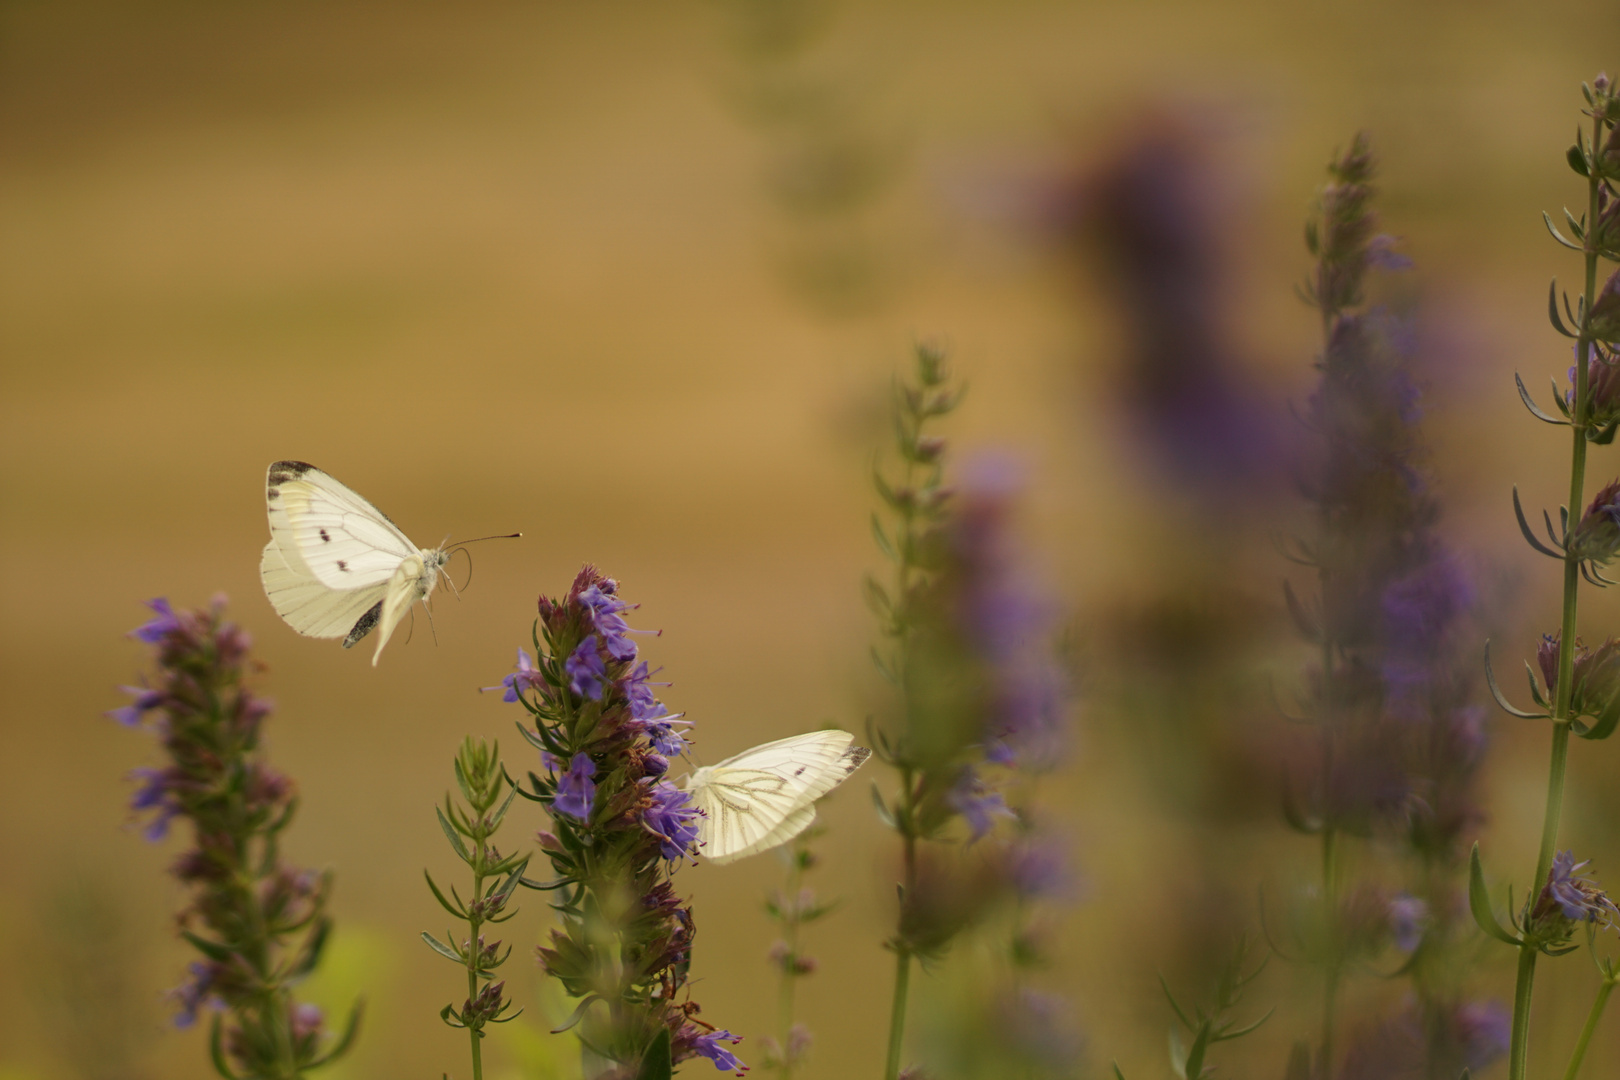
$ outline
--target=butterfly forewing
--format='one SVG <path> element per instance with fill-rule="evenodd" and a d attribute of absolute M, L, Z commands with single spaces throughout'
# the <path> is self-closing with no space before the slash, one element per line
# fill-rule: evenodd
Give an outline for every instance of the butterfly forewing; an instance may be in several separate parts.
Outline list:
<path fill-rule="evenodd" d="M 330 588 L 343 590 L 367 588 L 388 583 L 403 559 L 418 550 L 391 521 L 364 498 L 319 469 L 302 462 L 284 461 L 271 465 L 267 474 L 267 506 L 272 539 L 280 546 L 284 560 L 293 571 L 302 570 Z"/>

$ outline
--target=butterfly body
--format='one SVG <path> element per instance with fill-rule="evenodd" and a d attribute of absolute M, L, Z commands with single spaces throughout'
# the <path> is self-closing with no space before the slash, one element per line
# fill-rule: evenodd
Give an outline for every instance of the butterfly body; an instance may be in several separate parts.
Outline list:
<path fill-rule="evenodd" d="M 266 502 L 271 535 L 261 558 L 261 577 L 268 599 L 285 621 L 301 634 L 321 638 L 342 638 L 345 649 L 378 630 L 374 665 L 395 628 L 414 603 L 430 596 L 450 556 L 444 548 L 417 548 L 389 518 L 361 496 L 322 471 L 304 462 L 279 461 L 268 467 L 266 483 Z"/>
<path fill-rule="evenodd" d="M 698 832 L 705 856 L 719 865 L 762 852 L 794 838 L 815 820 L 815 801 L 828 793 L 864 762 L 871 751 L 853 745 L 853 736 L 844 731 L 824 730 L 764 744 L 713 766 L 698 768 L 683 784 L 692 805 L 704 813 Z"/>

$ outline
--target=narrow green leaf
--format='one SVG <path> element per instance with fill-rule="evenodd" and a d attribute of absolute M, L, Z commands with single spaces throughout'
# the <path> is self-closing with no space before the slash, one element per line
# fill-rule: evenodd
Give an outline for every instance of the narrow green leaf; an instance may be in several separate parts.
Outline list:
<path fill-rule="evenodd" d="M 435 811 L 442 829 L 458 856 L 465 862 L 470 864 L 473 860 L 471 855 L 443 811 L 436 807 Z"/>
<path fill-rule="evenodd" d="M 1546 717 L 1547 713 L 1531 713 L 1518 709 L 1507 700 L 1498 686 L 1490 659 L 1490 643 L 1487 639 L 1484 652 L 1484 667 L 1488 688 L 1497 703 L 1503 710 L 1516 717 L 1526 719 L 1534 719 Z"/>
<path fill-rule="evenodd" d="M 422 932 L 421 937 L 433 950 L 442 956 L 458 964 L 466 966 L 466 959 L 450 946 L 444 944 L 427 932 Z"/>
<path fill-rule="evenodd" d="M 304 1066 L 307 1069 L 315 1069 L 339 1060 L 351 1049 L 360 1029 L 366 1003 L 364 998 L 359 998 L 352 1006 L 342 1034 L 327 1050 L 323 1055 Z"/>
<path fill-rule="evenodd" d="M 211 1063 L 216 1073 L 226 1080 L 244 1080 L 231 1071 L 224 1051 L 222 1025 L 222 1017 L 216 1013 L 211 1023 L 209 1045 Z"/>
<path fill-rule="evenodd" d="M 1471 912 L 1476 922 L 1485 933 L 1509 945 L 1521 946 L 1521 941 L 1502 928 L 1495 916 L 1491 906 L 1483 875 L 1478 842 L 1473 845 L 1470 858 L 1469 877 L 1469 903 Z"/>
<path fill-rule="evenodd" d="M 227 961 L 234 955 L 234 951 L 228 947 L 218 943 L 207 940 L 187 930 L 182 929 L 179 935 L 212 960 L 222 962 Z"/>

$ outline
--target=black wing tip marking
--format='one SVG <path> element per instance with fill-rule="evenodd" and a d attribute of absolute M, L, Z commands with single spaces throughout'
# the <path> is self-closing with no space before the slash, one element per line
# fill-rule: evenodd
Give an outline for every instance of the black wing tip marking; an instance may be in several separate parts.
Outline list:
<path fill-rule="evenodd" d="M 379 600 L 364 613 L 354 625 L 341 645 L 346 649 L 351 648 L 368 634 L 379 623 L 383 601 Z"/>
<path fill-rule="evenodd" d="M 283 460 L 272 463 L 267 470 L 267 486 L 273 489 L 276 485 L 300 478 L 306 473 L 316 469 L 313 465 L 305 462 L 293 460 Z"/>
<path fill-rule="evenodd" d="M 851 746 L 841 755 L 840 760 L 844 765 L 846 776 L 852 773 L 863 764 L 870 756 L 872 752 L 869 748 L 858 746 Z"/>

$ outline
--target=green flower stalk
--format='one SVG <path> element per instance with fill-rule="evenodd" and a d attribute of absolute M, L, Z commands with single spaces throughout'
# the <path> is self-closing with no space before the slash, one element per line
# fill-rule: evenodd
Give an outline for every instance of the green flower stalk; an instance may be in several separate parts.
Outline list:
<path fill-rule="evenodd" d="M 425 870 L 428 886 L 445 911 L 468 925 L 464 937 L 447 933 L 445 942 L 424 931 L 421 937 L 435 952 L 465 969 L 467 996 L 459 1010 L 452 1004 L 445 1004 L 439 1015 L 447 1025 L 469 1032 L 472 1080 L 483 1080 L 482 1041 L 488 1024 L 508 1022 L 521 1014 L 504 995 L 505 982 L 494 980 L 495 971 L 510 958 L 511 946 L 502 951 L 500 941 L 486 941 L 484 928 L 510 920 L 517 912 L 507 908 L 530 858 L 519 853 L 504 857 L 492 843 L 518 791 L 506 778 L 497 743 L 491 746 L 468 737 L 464 741 L 452 766 L 464 804 L 458 807 L 447 793 L 443 809 L 436 810 L 440 827 L 457 857 L 467 866 L 473 878 L 466 898 L 452 885 L 448 896 Z"/>
<path fill-rule="evenodd" d="M 1614 439 L 1611 360 L 1620 332 L 1613 315 L 1620 307 L 1620 275 L 1612 276 L 1599 294 L 1599 261 L 1620 262 L 1620 229 L 1616 229 L 1616 182 L 1620 177 L 1616 124 L 1620 121 L 1620 100 L 1606 75 L 1582 87 L 1590 124 L 1565 155 L 1572 169 L 1587 180 L 1587 207 L 1580 217 L 1564 212 L 1574 239 L 1567 237 L 1546 217 L 1547 226 L 1556 241 L 1583 254 L 1585 289 L 1574 305 L 1558 295 L 1556 281 L 1549 295 L 1549 317 L 1556 331 L 1574 340 L 1573 388 L 1558 400 L 1559 417 L 1540 411 L 1520 381 L 1520 397 L 1536 418 L 1572 429 L 1567 503 L 1557 530 L 1547 514 L 1545 542 L 1529 527 L 1515 490 L 1514 503 L 1522 533 L 1536 551 L 1563 562 L 1562 617 L 1556 643 L 1575 643 L 1581 578 L 1602 585 L 1601 567 L 1613 557 L 1620 532 L 1612 528 L 1617 518 L 1612 484 L 1572 526 L 1570 518 L 1584 503 L 1588 444 L 1605 445 Z M 1576 683 L 1577 648 L 1557 648 L 1543 668 L 1548 690 L 1541 713 L 1520 710 L 1507 703 L 1491 676 L 1492 689 L 1501 705 L 1514 716 L 1550 719 L 1552 729 L 1545 811 L 1533 882 L 1553 881 L 1571 733 L 1590 739 L 1607 737 L 1620 719 L 1620 709 L 1591 701 L 1600 695 L 1590 678 Z M 1539 954 L 1568 951 L 1550 941 L 1531 907 L 1514 920 L 1515 933 L 1502 928 L 1491 911 L 1476 848 L 1471 880 L 1471 907 L 1485 932 L 1519 948 L 1509 1066 L 1509 1080 L 1525 1080 L 1534 979 Z M 1580 715 L 1598 713 L 1591 725 L 1580 722 Z"/>
<path fill-rule="evenodd" d="M 792 844 L 777 849 L 787 865 L 783 886 L 766 900 L 766 914 L 780 926 L 780 937 L 771 947 L 769 958 L 779 977 L 778 1035 L 762 1040 L 766 1066 L 788 1080 L 807 1059 L 811 1045 L 811 1034 L 805 1026 L 795 1022 L 795 997 L 799 980 L 814 973 L 818 967 L 815 959 L 803 952 L 801 933 L 804 926 L 822 918 L 836 908 L 836 902 L 821 902 L 805 883 L 805 876 L 818 862 L 811 843 L 825 830 L 812 826 L 795 838 Z"/>
<path fill-rule="evenodd" d="M 296 800 L 291 780 L 268 765 L 261 749 L 262 730 L 271 708 L 247 686 L 250 639 L 238 626 L 224 621 L 222 596 L 206 609 L 177 611 L 163 598 L 149 602 L 156 616 L 133 632 L 134 637 L 157 648 L 156 667 L 149 686 L 131 689 L 133 703 L 108 714 L 126 726 L 143 728 L 158 737 L 167 760 L 162 767 L 135 770 L 143 784 L 131 802 L 135 812 L 150 815 L 145 833 L 154 842 L 164 838 L 176 820 L 190 822 L 194 845 L 175 861 L 172 873 L 191 893 L 179 919 L 181 936 L 200 953 L 186 984 L 173 993 L 181 1008 L 175 1026 L 191 1027 L 205 1008 L 211 1009 L 210 1051 L 214 1070 L 228 1080 L 294 1080 L 345 1055 L 357 1034 L 362 1007 L 355 1005 L 344 1032 L 334 1040 L 326 1034 L 320 1009 L 294 999 L 292 988 L 317 967 L 332 924 L 324 910 L 332 885 L 331 875 L 293 868 L 280 857 L 280 838 L 294 816 Z"/>

